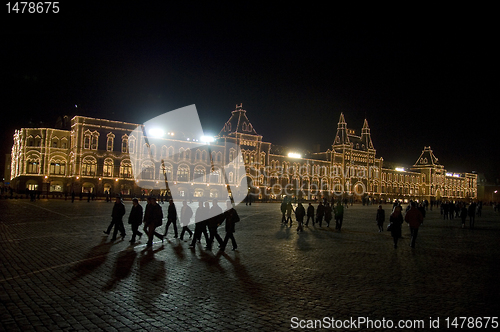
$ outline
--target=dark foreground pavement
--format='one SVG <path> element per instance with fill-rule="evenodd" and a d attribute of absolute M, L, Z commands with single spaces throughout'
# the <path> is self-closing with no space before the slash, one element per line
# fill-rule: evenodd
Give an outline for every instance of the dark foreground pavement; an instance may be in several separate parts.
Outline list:
<path fill-rule="evenodd" d="M 429 211 L 414 249 L 409 247 L 409 231 L 405 224 L 399 248 L 394 250 L 389 232 L 378 233 L 375 223 L 376 206 L 356 206 L 346 209 L 343 229 L 310 227 L 297 235 L 295 220 L 293 228 L 281 226 L 279 204 L 240 205 L 237 209 L 242 219 L 236 226 L 237 251 L 231 251 L 230 244 L 224 254 L 206 252 L 197 246 L 193 252 L 187 243 L 172 239 L 173 229 L 169 241 L 154 243 L 152 250 L 145 250 L 145 236 L 134 246 L 129 245 L 131 233 L 125 220 L 127 240 L 112 242 L 103 233 L 110 220 L 112 203 L 99 202 L 43 200 L 32 203 L 26 200 L 0 200 L 0 330 L 9 331 L 105 330 L 226 331 L 241 330 L 262 331 L 291 330 L 301 326 L 313 331 L 320 327 L 314 320 L 321 320 L 323 329 L 343 321 L 343 330 L 363 330 L 370 326 L 355 323 L 362 317 L 373 323 L 374 330 L 391 330 L 389 324 L 395 329 L 401 319 L 408 330 L 430 330 L 438 324 L 442 330 L 456 317 L 499 317 L 500 286 L 500 217 L 487 206 L 476 222 L 476 229 L 461 229 L 459 219 L 442 221 L 438 211 Z M 126 201 L 127 217 L 132 203 Z M 386 215 L 390 214 L 390 205 L 385 205 Z M 491 319 L 488 327 L 495 327 Z"/>

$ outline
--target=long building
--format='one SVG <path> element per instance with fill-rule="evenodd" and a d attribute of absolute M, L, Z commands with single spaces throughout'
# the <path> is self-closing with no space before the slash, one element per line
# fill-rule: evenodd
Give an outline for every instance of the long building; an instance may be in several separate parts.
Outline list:
<path fill-rule="evenodd" d="M 447 171 L 438 161 L 430 147 L 425 147 L 413 166 L 407 169 L 389 167 L 382 157 L 377 157 L 366 118 L 360 132 L 348 128 L 343 113 L 340 117 L 332 146 L 326 151 L 299 155 L 293 151 L 265 142 L 252 125 L 242 105 L 238 105 L 213 142 L 205 144 L 185 133 L 170 132 L 165 137 L 152 139 L 138 137 L 136 128 L 142 128 L 139 124 L 77 116 L 71 118 L 71 129 L 39 128 L 23 128 L 15 131 L 12 150 L 11 183 L 16 191 L 35 190 L 45 194 L 82 193 L 135 195 L 166 192 L 176 197 L 195 198 L 225 198 L 237 189 L 248 191 L 257 199 L 280 199 L 284 194 L 310 200 L 332 196 L 357 200 L 368 198 L 385 201 L 402 200 L 477 200 L 477 175 L 473 173 L 456 173 Z"/>

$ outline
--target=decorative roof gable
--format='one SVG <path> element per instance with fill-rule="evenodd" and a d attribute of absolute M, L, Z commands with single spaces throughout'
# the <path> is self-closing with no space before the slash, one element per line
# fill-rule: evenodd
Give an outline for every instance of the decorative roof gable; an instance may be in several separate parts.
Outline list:
<path fill-rule="evenodd" d="M 251 135 L 258 135 L 246 115 L 246 111 L 242 109 L 242 104 L 236 105 L 236 109 L 232 113 L 231 117 L 225 124 L 221 131 L 220 130 L 219 136 L 223 137 L 224 136 L 235 136 L 237 133 Z"/>
<path fill-rule="evenodd" d="M 441 166 L 438 162 L 438 158 L 434 156 L 433 151 L 432 151 L 430 146 L 428 147 L 424 147 L 424 149 L 414 165 L 414 167 L 423 166 Z"/>

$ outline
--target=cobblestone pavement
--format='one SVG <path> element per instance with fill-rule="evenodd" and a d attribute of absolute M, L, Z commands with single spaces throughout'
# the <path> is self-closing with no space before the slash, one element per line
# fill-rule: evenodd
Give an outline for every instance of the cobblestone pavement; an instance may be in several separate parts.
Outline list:
<path fill-rule="evenodd" d="M 103 233 L 109 222 L 113 203 L 80 201 L 44 200 L 33 202 L 25 200 L 0 200 L 0 300 L 1 331 L 108 330 L 223 331 L 244 330 L 261 331 L 292 330 L 294 316 L 296 324 L 331 317 L 341 320 L 364 317 L 374 320 L 421 320 L 425 323 L 420 330 L 430 330 L 430 317 L 440 319 L 440 327 L 444 326 L 444 318 L 457 316 L 478 317 L 499 316 L 500 278 L 499 258 L 500 216 L 487 206 L 473 230 L 460 228 L 460 220 L 441 220 L 439 211 L 430 211 L 420 231 L 415 250 L 409 247 L 409 229 L 403 225 L 403 238 L 398 249 L 394 249 L 389 232 L 378 233 L 375 222 L 376 206 L 354 206 L 346 209 L 342 232 L 326 227 L 309 227 L 301 234 L 295 233 L 296 222 L 292 228 L 281 226 L 279 204 L 255 203 L 251 206 L 239 205 L 237 209 L 242 220 L 235 226 L 238 251 L 231 251 L 229 245 L 225 253 L 207 252 L 200 247 L 190 250 L 188 242 L 174 241 L 172 229 L 168 242 L 155 241 L 152 250 L 146 250 L 145 236 L 133 246 L 129 245 L 131 232 L 126 222 L 127 238 L 113 243 Z M 359 324 L 347 330 L 365 330 Z M 131 202 L 126 202 L 127 216 L 131 206 Z M 386 215 L 390 213 L 390 205 L 385 205 Z"/>

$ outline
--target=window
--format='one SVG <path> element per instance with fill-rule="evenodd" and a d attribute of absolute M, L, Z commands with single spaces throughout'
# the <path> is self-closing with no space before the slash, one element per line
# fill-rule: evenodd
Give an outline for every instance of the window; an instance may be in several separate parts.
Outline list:
<path fill-rule="evenodd" d="M 128 139 L 123 139 L 122 142 L 122 153 L 127 153 L 128 151 Z"/>
<path fill-rule="evenodd" d="M 131 178 L 132 176 L 132 166 L 130 161 L 128 160 L 123 160 L 120 164 L 120 176 L 124 178 Z"/>
<path fill-rule="evenodd" d="M 98 146 L 98 137 L 94 135 L 93 137 L 92 135 L 92 139 L 91 148 L 93 150 L 97 150 Z"/>
<path fill-rule="evenodd" d="M 133 154 L 135 151 L 135 139 L 130 139 L 128 142 L 128 153 Z"/>
<path fill-rule="evenodd" d="M 65 173 L 65 171 L 66 165 L 64 161 L 52 161 L 51 160 L 49 173 L 52 175 L 64 175 Z"/>
<path fill-rule="evenodd" d="M 214 169 L 210 174 L 210 182 L 213 183 L 219 183 L 220 181 L 220 170 L 218 169 Z"/>
<path fill-rule="evenodd" d="M 28 160 L 27 165 L 27 173 L 30 174 L 38 174 L 39 172 L 39 165 L 38 161 Z"/>
<path fill-rule="evenodd" d="M 147 161 L 142 164 L 142 179 L 149 180 L 153 180 L 154 178 L 154 169 L 155 171 L 154 165 L 151 161 Z"/>
<path fill-rule="evenodd" d="M 107 177 L 111 177 L 113 176 L 113 172 L 114 164 L 113 160 L 108 158 L 104 161 L 103 170 L 103 176 Z"/>
<path fill-rule="evenodd" d="M 92 176 L 96 175 L 96 169 L 97 163 L 94 157 L 85 157 L 82 162 L 82 167 L 81 174 L 84 176 Z"/>
<path fill-rule="evenodd" d="M 110 132 L 107 136 L 107 141 L 106 150 L 111 152 L 112 150 L 113 152 L 114 139 L 115 135 L 111 133 Z"/>
<path fill-rule="evenodd" d="M 177 175 L 177 180 L 183 182 L 188 182 L 189 180 L 189 170 L 188 166 L 184 165 L 180 165 L 178 168 Z"/>
<path fill-rule="evenodd" d="M 90 149 L 90 136 L 86 135 L 84 138 L 84 149 Z"/>
<path fill-rule="evenodd" d="M 194 181 L 197 182 L 204 182 L 206 181 L 205 176 L 205 168 L 200 166 L 197 166 L 194 170 Z"/>
<path fill-rule="evenodd" d="M 38 190 L 38 184 L 28 184 L 27 187 L 27 189 L 31 191 L 35 191 Z"/>

